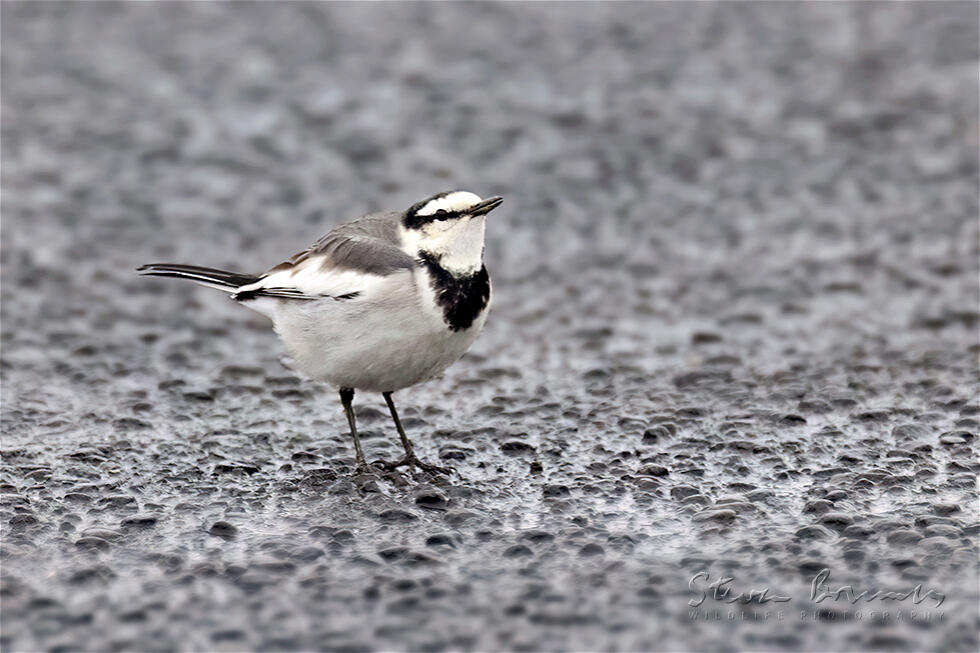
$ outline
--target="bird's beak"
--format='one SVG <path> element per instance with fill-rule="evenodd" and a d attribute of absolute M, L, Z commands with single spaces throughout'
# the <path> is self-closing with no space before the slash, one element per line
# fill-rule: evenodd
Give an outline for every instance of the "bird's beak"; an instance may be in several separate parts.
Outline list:
<path fill-rule="evenodd" d="M 493 197 L 482 201 L 471 207 L 467 212 L 470 216 L 476 216 L 485 215 L 500 205 L 503 201 L 503 197 Z"/>

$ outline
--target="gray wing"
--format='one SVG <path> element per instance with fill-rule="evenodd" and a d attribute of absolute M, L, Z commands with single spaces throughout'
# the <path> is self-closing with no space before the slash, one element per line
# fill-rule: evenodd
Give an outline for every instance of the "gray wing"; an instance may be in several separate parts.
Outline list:
<path fill-rule="evenodd" d="M 371 214 L 335 228 L 307 249 L 269 270 L 253 283 L 239 288 L 235 297 L 240 300 L 261 296 L 270 296 L 285 299 L 318 299 L 322 298 L 347 299 L 359 296 L 379 279 L 415 267 L 415 259 L 401 250 L 398 226 L 400 212 Z"/>
<path fill-rule="evenodd" d="M 401 213 L 387 212 L 368 215 L 337 227 L 318 240 L 309 248 L 270 270 L 265 275 L 306 264 L 310 259 L 321 259 L 320 264 L 324 270 L 338 268 L 385 276 L 404 269 L 412 269 L 415 264 L 415 260 L 401 249 L 398 225 Z"/>

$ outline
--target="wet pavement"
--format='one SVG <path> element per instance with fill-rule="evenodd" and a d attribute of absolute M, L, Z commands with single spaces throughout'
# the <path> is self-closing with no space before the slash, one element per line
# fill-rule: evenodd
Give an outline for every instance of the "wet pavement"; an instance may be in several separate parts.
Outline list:
<path fill-rule="evenodd" d="M 978 18 L 975 4 L 444 4 L 2 3 L 2 650 L 977 650 L 978 581 Z M 461 477 L 351 476 L 353 452 L 334 392 L 294 378 L 278 361 L 282 349 L 264 320 L 207 289 L 134 276 L 138 264 L 165 259 L 255 272 L 275 264 L 339 222 L 372 209 L 398 208 L 450 187 L 507 197 L 489 224 L 487 255 L 496 301 L 484 335 L 443 378 L 395 395 L 419 455 L 456 467 Z M 392 458 L 400 449 L 379 395 L 356 396 L 368 458 Z M 840 587 L 869 592 L 852 605 Z"/>

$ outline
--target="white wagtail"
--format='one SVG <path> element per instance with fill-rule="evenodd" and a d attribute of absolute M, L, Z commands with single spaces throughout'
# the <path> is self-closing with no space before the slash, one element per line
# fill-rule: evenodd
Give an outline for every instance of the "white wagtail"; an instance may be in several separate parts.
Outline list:
<path fill-rule="evenodd" d="M 483 263 L 485 216 L 503 202 L 499 196 L 484 200 L 471 192 L 454 191 L 437 194 L 402 211 L 369 214 L 333 229 L 310 247 L 259 276 L 189 265 L 157 263 L 139 267 L 140 274 L 182 278 L 229 293 L 232 299 L 270 318 L 292 361 L 292 368 L 304 376 L 338 388 L 354 444 L 359 471 L 368 469 L 357 432 L 352 404 L 355 390 L 382 392 L 406 453 L 400 460 L 379 463 L 388 470 L 404 465 L 446 473 L 448 469 L 419 461 L 401 424 L 391 393 L 437 376 L 466 352 L 484 326 L 491 300 L 491 281 Z"/>

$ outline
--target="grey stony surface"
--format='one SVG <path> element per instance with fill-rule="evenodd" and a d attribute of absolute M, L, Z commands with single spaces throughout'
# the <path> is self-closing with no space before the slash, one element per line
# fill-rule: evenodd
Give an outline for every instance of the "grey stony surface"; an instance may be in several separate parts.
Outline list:
<path fill-rule="evenodd" d="M 2 650 L 946 650 L 977 650 L 978 502 L 978 21 L 976 4 L 443 4 L 2 3 Z M 255 272 L 273 265 L 338 222 L 369 210 L 397 208 L 449 187 L 508 198 L 489 226 L 488 263 L 495 282 L 495 310 L 474 349 L 442 378 L 398 395 L 405 421 L 423 456 L 455 465 L 460 478 L 351 476 L 352 452 L 334 393 L 296 379 L 278 363 L 279 346 L 265 321 L 204 288 L 135 277 L 136 264 L 171 259 Z M 825 567 L 835 588 L 941 591 L 945 601 L 814 602 L 810 582 Z M 734 592 L 766 587 L 792 601 L 744 605 L 705 600 L 721 618 L 693 619 L 688 604 L 709 581 L 728 576 Z M 378 396 L 357 396 L 370 457 L 391 457 L 399 447 Z"/>

